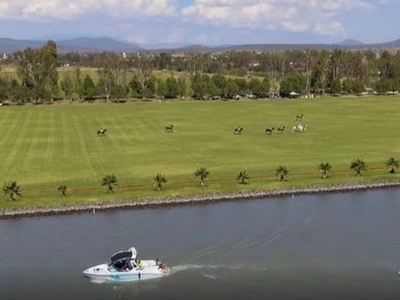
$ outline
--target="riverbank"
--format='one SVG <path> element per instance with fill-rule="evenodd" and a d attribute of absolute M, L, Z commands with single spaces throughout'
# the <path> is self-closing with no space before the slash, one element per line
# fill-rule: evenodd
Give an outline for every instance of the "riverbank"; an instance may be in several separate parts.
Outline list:
<path fill-rule="evenodd" d="M 382 189 L 387 188 L 400 187 L 400 180 L 389 180 L 385 181 L 355 184 L 348 184 L 321 186 L 313 186 L 301 188 L 295 188 L 271 190 L 258 191 L 230 194 L 217 194 L 193 197 L 177 197 L 157 198 L 141 200 L 132 200 L 120 202 L 106 202 L 84 205 L 68 205 L 60 207 L 41 207 L 25 209 L 4 210 L 0 212 L 0 219 L 13 219 L 27 217 L 48 216 L 63 215 L 89 212 L 93 213 L 112 210 L 137 209 L 184 205 L 195 205 L 221 202 L 224 201 L 233 201 L 257 199 L 277 197 L 283 197 L 307 194 L 340 193 L 346 192 L 361 191 L 373 189 Z"/>

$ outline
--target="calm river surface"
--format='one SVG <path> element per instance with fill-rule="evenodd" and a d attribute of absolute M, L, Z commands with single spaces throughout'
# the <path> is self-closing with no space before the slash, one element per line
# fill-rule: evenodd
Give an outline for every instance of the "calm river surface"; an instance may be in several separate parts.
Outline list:
<path fill-rule="evenodd" d="M 97 299 L 333 299 L 400 299 L 400 189 L 383 190 L 340 194 L 308 195 L 275 199 L 270 199 L 168 208 L 135 210 L 53 217 L 43 217 L 0 221 L 0 299 Z M 82 272 L 86 268 L 109 260 L 109 256 L 119 250 L 124 250 L 135 245 L 141 259 L 159 257 L 172 268 L 172 275 L 166 278 L 143 282 L 95 284 L 83 277 Z"/>

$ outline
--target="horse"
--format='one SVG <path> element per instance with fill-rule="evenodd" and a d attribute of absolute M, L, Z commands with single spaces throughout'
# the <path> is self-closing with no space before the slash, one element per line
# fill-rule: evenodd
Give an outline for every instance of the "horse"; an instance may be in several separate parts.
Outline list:
<path fill-rule="evenodd" d="M 107 129 L 103 129 L 101 128 L 97 131 L 97 135 L 100 136 L 105 136 Z"/>
<path fill-rule="evenodd" d="M 286 127 L 282 124 L 281 126 L 277 128 L 278 133 L 282 134 L 284 132 L 285 128 Z"/>
<path fill-rule="evenodd" d="M 243 132 L 244 127 L 242 126 L 238 126 L 238 127 L 234 129 L 234 134 L 241 134 L 242 130 Z"/>
<path fill-rule="evenodd" d="M 296 117 L 296 120 L 302 120 L 302 119 L 304 115 L 302 112 L 300 115 L 299 113 Z"/>
<path fill-rule="evenodd" d="M 305 132 L 307 129 L 307 124 L 301 125 L 300 123 L 299 128 L 299 132 Z"/>
<path fill-rule="evenodd" d="M 173 132 L 173 127 L 175 126 L 171 123 L 170 123 L 165 127 L 165 131 Z"/>
<path fill-rule="evenodd" d="M 267 134 L 272 134 L 275 128 L 274 126 L 271 126 L 267 128 L 266 127 L 265 132 Z"/>
<path fill-rule="evenodd" d="M 294 126 L 293 125 L 292 132 L 299 132 L 304 133 L 302 132 L 306 131 L 307 127 L 307 124 L 301 125 L 303 124 L 298 124 Z"/>

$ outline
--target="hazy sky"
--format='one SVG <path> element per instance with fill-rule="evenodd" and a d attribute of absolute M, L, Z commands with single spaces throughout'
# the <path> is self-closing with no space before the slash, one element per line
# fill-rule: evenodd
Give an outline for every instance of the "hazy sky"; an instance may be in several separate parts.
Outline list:
<path fill-rule="evenodd" d="M 400 0 L 0 0 L 0 37 L 10 37 L 20 39 L 67 38 L 80 36 L 97 37 L 111 37 L 141 44 L 174 43 L 192 44 L 197 43 L 211 45 L 257 43 L 324 43 L 337 42 L 349 38 L 367 42 L 377 42 L 393 40 L 400 38 Z"/>

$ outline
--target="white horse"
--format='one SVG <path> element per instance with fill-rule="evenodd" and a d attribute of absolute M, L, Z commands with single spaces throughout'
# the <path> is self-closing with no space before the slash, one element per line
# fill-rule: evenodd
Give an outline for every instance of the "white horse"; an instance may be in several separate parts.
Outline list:
<path fill-rule="evenodd" d="M 303 124 L 298 124 L 294 126 L 293 125 L 292 132 L 300 132 L 302 133 L 306 131 L 307 129 L 307 124 L 301 125 Z"/>

